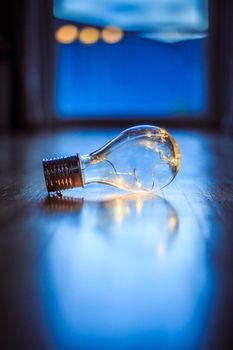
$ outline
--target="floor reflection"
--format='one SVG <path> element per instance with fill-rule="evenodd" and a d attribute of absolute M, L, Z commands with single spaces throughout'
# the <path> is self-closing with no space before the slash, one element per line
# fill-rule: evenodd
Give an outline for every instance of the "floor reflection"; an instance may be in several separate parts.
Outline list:
<path fill-rule="evenodd" d="M 201 336 L 208 316 L 211 292 L 212 277 L 205 253 L 205 243 L 202 236 L 197 234 L 196 224 L 183 216 L 179 218 L 178 211 L 166 200 L 157 196 L 116 195 L 81 199 L 55 198 L 55 203 L 49 201 L 46 205 L 49 218 L 55 218 L 58 226 L 47 251 L 46 263 L 44 267 L 47 278 L 44 282 L 49 293 L 45 302 L 54 336 L 61 348 L 81 348 L 90 349 L 123 347 L 142 348 L 147 341 L 147 348 L 153 348 L 154 344 L 166 349 L 182 348 L 187 349 L 197 348 L 197 341 Z"/>
<path fill-rule="evenodd" d="M 143 239 L 155 247 L 155 252 L 158 257 L 164 256 L 167 250 L 172 243 L 177 233 L 178 223 L 178 219 L 177 212 L 167 200 L 154 194 L 131 194 L 121 195 L 116 195 L 104 196 L 99 199 L 88 199 L 53 195 L 46 198 L 43 202 L 43 206 L 48 213 L 74 213 L 78 216 L 84 217 L 84 223 L 89 216 L 88 225 L 98 232 L 108 236 L 109 234 L 132 231 L 135 235 L 139 234 L 143 234 Z"/>
<path fill-rule="evenodd" d="M 174 131 L 182 154 L 182 167 L 175 181 L 161 191 L 160 195 L 170 202 L 154 198 L 133 198 L 121 195 L 103 194 L 103 186 L 82 188 L 74 194 L 78 199 L 64 197 L 59 201 L 48 198 L 41 204 L 46 192 L 40 159 L 47 155 L 73 154 L 73 150 L 79 150 L 81 154 L 96 149 L 117 134 L 120 130 L 102 131 L 89 129 L 85 131 L 79 129 L 38 135 L 1 138 L 1 170 L 0 174 L 2 186 L 1 211 L 1 262 L 3 338 L 12 342 L 11 350 L 18 344 L 18 349 L 107 349 L 189 349 L 222 349 L 232 337 L 231 324 L 231 303 L 233 292 L 232 275 L 232 182 L 231 178 L 233 162 L 225 161 L 231 159 L 232 141 L 216 134 L 196 131 Z M 15 337 L 9 337 L 9 332 L 16 329 Z"/>
<path fill-rule="evenodd" d="M 62 196 L 52 195 L 48 195 L 42 202 L 42 206 L 47 212 L 54 213 L 58 212 L 63 213 L 67 213 L 78 212 L 82 210 L 84 199 L 82 198 L 77 198 Z"/>

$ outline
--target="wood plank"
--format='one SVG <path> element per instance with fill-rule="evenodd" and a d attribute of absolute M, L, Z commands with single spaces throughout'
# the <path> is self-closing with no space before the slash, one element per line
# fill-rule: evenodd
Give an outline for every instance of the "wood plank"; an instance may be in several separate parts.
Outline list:
<path fill-rule="evenodd" d="M 106 186 L 95 185 L 67 192 L 66 197 L 48 200 L 43 177 L 41 162 L 43 157 L 89 153 L 119 133 L 117 129 L 103 131 L 93 130 L 69 130 L 30 135 L 3 136 L 0 141 L 0 270 L 1 274 L 0 291 L 1 308 L 0 347 L 4 349 L 127 349 L 135 348 L 156 349 L 231 349 L 233 344 L 232 328 L 233 314 L 233 253 L 232 225 L 233 203 L 233 164 L 232 159 L 233 141 L 222 135 L 198 131 L 173 131 L 182 152 L 182 164 L 180 172 L 174 182 L 155 195 L 139 196 L 123 193 Z"/>

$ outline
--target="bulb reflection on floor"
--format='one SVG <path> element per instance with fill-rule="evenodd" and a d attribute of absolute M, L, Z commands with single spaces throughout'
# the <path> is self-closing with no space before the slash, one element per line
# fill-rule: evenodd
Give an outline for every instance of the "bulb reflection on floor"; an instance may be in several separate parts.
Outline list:
<path fill-rule="evenodd" d="M 158 256 L 163 256 L 167 248 L 174 238 L 177 231 L 178 219 L 175 209 L 164 199 L 158 196 L 152 194 L 140 195 L 118 195 L 105 198 L 98 200 L 89 200 L 85 201 L 81 198 L 50 196 L 44 201 L 44 205 L 47 211 L 54 212 L 72 213 L 76 212 L 78 217 L 82 209 L 82 216 L 89 217 L 88 223 L 89 229 L 91 224 L 92 228 L 98 232 L 106 235 L 106 238 L 109 234 L 118 233 L 123 234 L 124 231 L 129 232 L 132 228 L 132 218 L 134 222 L 133 230 L 136 234 L 143 235 L 143 240 L 147 240 L 151 248 L 156 241 L 155 253 L 156 251 Z M 153 222 L 151 226 L 151 217 Z M 147 226 L 146 231 L 143 229 Z M 148 219 L 144 217 L 146 215 Z"/>
<path fill-rule="evenodd" d="M 55 337 L 62 348 L 76 346 L 86 349 L 132 347 L 146 345 L 146 349 L 155 347 L 168 349 L 181 348 L 192 348 L 200 338 L 207 316 L 211 283 L 211 277 L 206 264 L 205 252 L 202 237 L 195 235 L 195 226 L 184 217 L 178 219 L 178 213 L 168 201 L 157 196 L 116 195 L 97 200 L 89 199 L 79 200 L 55 199 L 56 205 L 50 203 L 47 208 L 52 208 L 52 215 L 56 216 L 58 227 L 48 250 L 47 263 L 45 267 L 47 279 L 45 283 L 51 292 L 46 299 L 47 310 Z M 71 208 L 67 213 L 64 209 L 65 201 Z M 62 205 L 64 214 L 57 214 Z"/>

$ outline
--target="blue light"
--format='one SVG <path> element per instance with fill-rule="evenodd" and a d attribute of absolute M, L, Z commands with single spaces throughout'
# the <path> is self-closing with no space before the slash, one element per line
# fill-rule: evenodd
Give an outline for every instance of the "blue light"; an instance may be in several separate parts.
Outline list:
<path fill-rule="evenodd" d="M 56 104 L 55 108 L 60 118 L 75 118 L 79 117 L 94 118 L 116 117 L 121 118 L 149 116 L 166 117 L 189 116 L 198 117 L 204 114 L 207 108 L 207 83 L 205 61 L 205 49 L 206 39 L 178 42 L 170 44 L 126 35 L 122 41 L 115 45 L 108 45 L 100 41 L 94 45 L 86 46 L 77 41 L 70 45 L 58 45 L 57 58 Z"/>

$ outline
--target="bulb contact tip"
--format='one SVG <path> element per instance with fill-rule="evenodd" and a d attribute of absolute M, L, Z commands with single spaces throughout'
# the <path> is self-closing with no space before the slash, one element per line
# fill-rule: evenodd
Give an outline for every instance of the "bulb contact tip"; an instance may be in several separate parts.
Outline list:
<path fill-rule="evenodd" d="M 73 188 L 74 187 L 83 187 L 83 181 L 82 174 L 81 163 L 79 155 L 74 155 L 76 156 L 54 158 L 48 159 L 43 159 L 43 167 L 46 186 L 49 193 Z"/>

